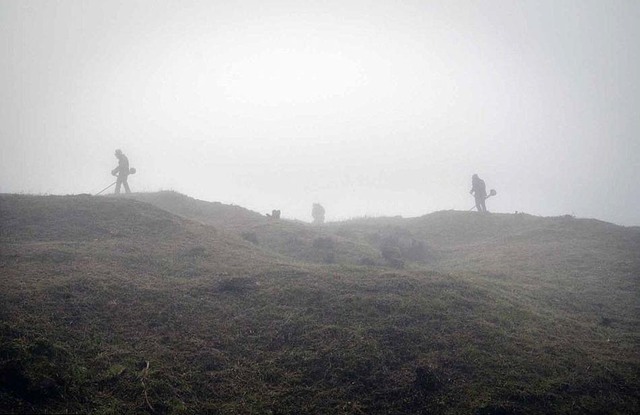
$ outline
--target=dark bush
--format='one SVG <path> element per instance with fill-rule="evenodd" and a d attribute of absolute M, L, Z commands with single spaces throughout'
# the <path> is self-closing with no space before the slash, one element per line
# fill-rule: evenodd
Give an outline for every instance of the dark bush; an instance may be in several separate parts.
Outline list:
<path fill-rule="evenodd" d="M 320 238 L 316 238 L 313 242 L 313 247 L 317 249 L 333 249 L 335 246 L 335 241 L 328 237 L 318 237 Z"/>
<path fill-rule="evenodd" d="M 381 249 L 381 255 L 384 260 L 391 266 L 395 268 L 404 268 L 404 263 L 400 249 L 398 247 L 390 246 L 386 246 Z"/>
<path fill-rule="evenodd" d="M 250 242 L 254 244 L 258 244 L 258 241 L 257 236 L 255 232 L 243 232 L 241 235 L 243 239 Z"/>
<path fill-rule="evenodd" d="M 220 281 L 217 285 L 217 291 L 222 292 L 240 293 L 248 291 L 255 288 L 257 285 L 255 281 L 251 278 L 247 277 L 232 277 Z"/>

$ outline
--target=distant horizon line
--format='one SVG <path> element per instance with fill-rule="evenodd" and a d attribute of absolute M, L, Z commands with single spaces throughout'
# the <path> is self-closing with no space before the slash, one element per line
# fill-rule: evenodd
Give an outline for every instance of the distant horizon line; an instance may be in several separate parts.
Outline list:
<path fill-rule="evenodd" d="M 173 193 L 199 201 L 207 203 L 217 203 L 228 206 L 238 207 L 257 214 L 263 216 L 267 217 L 267 215 L 238 204 L 200 199 L 193 197 L 175 190 L 159 190 L 155 191 L 143 191 L 117 194 L 109 193 L 99 195 L 87 193 L 66 194 L 44 193 L 33 193 L 19 192 L 15 193 L 5 192 L 0 192 L 0 196 L 10 195 L 46 197 L 48 196 L 67 197 L 79 196 L 100 197 L 120 197 L 124 198 L 139 194 L 148 194 Z M 470 213 L 477 214 L 480 213 L 471 209 L 467 210 L 453 209 L 439 209 L 416 216 L 390 215 L 374 215 L 366 214 L 359 216 L 341 217 L 331 220 L 325 221 L 325 224 L 370 219 L 415 219 L 434 214 L 445 212 Z M 547 216 L 534 214 L 522 211 L 516 211 L 512 213 L 495 211 L 490 211 L 486 214 L 509 215 L 524 215 L 536 217 L 544 219 L 554 219 L 563 218 L 577 220 L 592 220 L 627 228 L 640 228 L 640 224 L 629 225 L 625 225 L 592 217 L 581 217 L 574 214 L 569 214 L 551 215 Z M 287 218 L 286 215 L 278 219 L 285 220 L 295 221 L 312 224 L 312 220 L 308 221 L 294 217 Z"/>

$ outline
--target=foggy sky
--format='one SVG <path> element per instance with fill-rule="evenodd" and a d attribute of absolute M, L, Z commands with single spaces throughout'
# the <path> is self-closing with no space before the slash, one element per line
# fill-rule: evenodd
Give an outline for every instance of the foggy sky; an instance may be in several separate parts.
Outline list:
<path fill-rule="evenodd" d="M 96 193 L 113 181 L 110 170 L 118 164 L 113 151 L 120 147 L 138 172 L 128 180 L 133 191 L 175 190 L 200 199 L 237 204 L 262 213 L 281 208 L 283 217 L 310 221 L 312 202 L 324 204 L 328 220 L 384 215 L 416 216 L 443 209 L 467 210 L 475 204 L 469 193 L 472 174 L 476 173 L 499 194 L 486 202 L 489 211 L 591 217 L 626 225 L 640 225 L 640 1 L 381 1 L 90 1 L 0 0 L 0 192 L 51 194 Z"/>

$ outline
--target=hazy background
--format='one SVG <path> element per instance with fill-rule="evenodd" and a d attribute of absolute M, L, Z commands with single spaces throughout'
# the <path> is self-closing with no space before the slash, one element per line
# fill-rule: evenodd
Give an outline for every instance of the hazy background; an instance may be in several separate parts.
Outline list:
<path fill-rule="evenodd" d="M 0 0 L 0 192 L 61 194 L 96 193 L 113 181 L 110 171 L 118 163 L 112 152 L 120 147 L 139 172 L 128 180 L 133 191 L 175 190 L 200 199 L 236 204 L 264 213 L 281 208 L 283 217 L 310 220 L 313 201 L 325 205 L 328 220 L 370 215 L 415 216 L 442 209 L 468 210 L 475 203 L 468 193 L 475 172 L 499 193 L 487 202 L 489 210 L 550 215 L 574 214 L 629 225 L 640 225 L 640 1 L 624 1 L 246 1 L 50 1 Z"/>

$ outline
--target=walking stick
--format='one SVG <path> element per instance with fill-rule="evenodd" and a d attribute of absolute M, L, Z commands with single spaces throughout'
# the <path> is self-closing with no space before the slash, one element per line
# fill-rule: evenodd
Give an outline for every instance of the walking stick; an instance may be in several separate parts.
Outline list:
<path fill-rule="evenodd" d="M 112 183 L 108 186 L 96 194 L 95 196 L 99 195 L 111 187 L 115 184 L 117 183 L 117 179 L 116 181 Z M 129 173 L 130 174 L 134 174 L 136 173 L 136 169 L 134 168 L 130 168 Z"/>
<path fill-rule="evenodd" d="M 116 181 L 112 183 L 108 186 L 96 194 L 95 196 L 99 195 L 111 187 L 118 182 Z"/>

